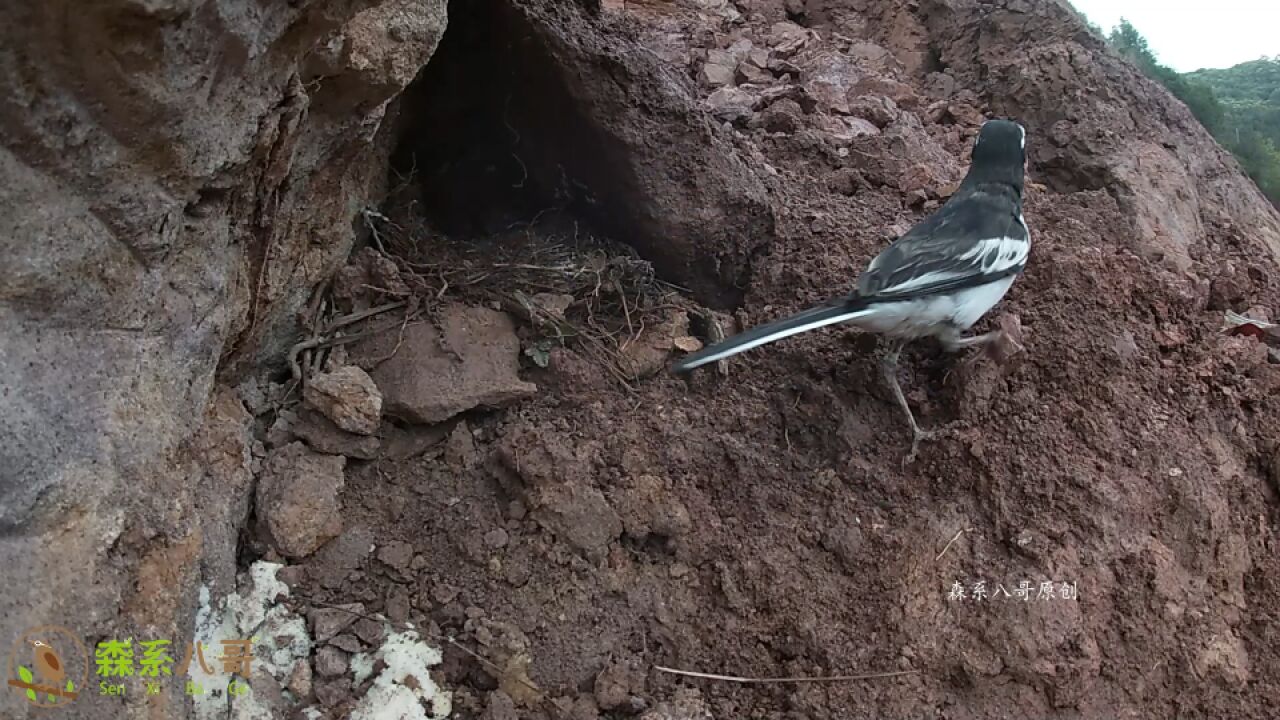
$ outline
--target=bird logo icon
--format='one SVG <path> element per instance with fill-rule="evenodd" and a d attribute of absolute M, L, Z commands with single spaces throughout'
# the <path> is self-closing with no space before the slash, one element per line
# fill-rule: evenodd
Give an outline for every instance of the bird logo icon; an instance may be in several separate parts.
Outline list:
<path fill-rule="evenodd" d="M 34 656 L 33 663 L 42 683 L 50 685 L 59 686 L 65 680 L 66 672 L 58 655 L 52 647 L 41 640 L 37 639 L 32 641 L 34 649 Z"/>
<path fill-rule="evenodd" d="M 60 707 L 75 702 L 82 687 L 87 680 L 89 657 L 87 647 L 70 630 L 59 626 L 41 626 L 28 631 L 16 640 L 8 658 L 7 687 L 17 693 L 29 704 L 39 707 Z"/>

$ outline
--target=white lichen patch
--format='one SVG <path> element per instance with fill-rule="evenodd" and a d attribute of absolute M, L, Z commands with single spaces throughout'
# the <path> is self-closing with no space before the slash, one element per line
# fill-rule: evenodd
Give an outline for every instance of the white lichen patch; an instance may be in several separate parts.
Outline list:
<path fill-rule="evenodd" d="M 239 593 L 226 597 L 226 607 L 234 615 L 238 627 L 242 632 L 255 632 L 264 622 L 267 614 L 276 604 L 277 598 L 289 596 L 289 587 L 275 576 L 284 566 L 280 564 L 260 561 L 251 566 L 249 573 L 251 585 L 247 593 L 243 587 Z"/>
<path fill-rule="evenodd" d="M 415 630 L 395 632 L 387 625 L 385 642 L 373 653 L 360 653 L 352 659 L 352 671 L 357 684 L 364 682 L 371 675 L 376 661 L 382 660 L 385 666 L 351 716 L 352 720 L 439 720 L 448 716 L 452 709 L 452 699 L 449 693 L 440 689 L 431 679 L 429 668 L 442 662 L 441 652 L 422 641 Z"/>
<path fill-rule="evenodd" d="M 193 654 L 186 679 L 198 720 L 267 720 L 281 715 L 287 708 L 275 707 L 283 700 L 279 691 L 298 662 L 307 662 L 312 650 L 312 642 L 304 620 L 278 601 L 289 595 L 289 587 L 276 577 L 283 565 L 259 561 L 250 568 L 247 579 L 235 593 L 230 593 L 215 603 L 209 586 L 201 587 L 195 622 L 195 641 L 203 652 L 204 664 Z M 249 641 L 249 679 L 228 673 L 221 660 L 228 650 L 223 641 Z M 248 689 L 234 694 L 228 692 L 229 679 Z"/>

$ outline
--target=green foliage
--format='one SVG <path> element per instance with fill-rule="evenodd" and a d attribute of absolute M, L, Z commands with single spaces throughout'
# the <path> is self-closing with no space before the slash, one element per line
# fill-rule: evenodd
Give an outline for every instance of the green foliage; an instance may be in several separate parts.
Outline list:
<path fill-rule="evenodd" d="M 1211 87 L 1220 99 L 1225 111 L 1225 124 L 1228 130 L 1220 140 L 1239 158 L 1242 165 L 1275 203 L 1280 196 L 1280 118 L 1280 56 L 1247 62 L 1227 69 L 1209 69 L 1189 73 L 1188 77 Z"/>
<path fill-rule="evenodd" d="M 34 683 L 34 677 L 32 672 L 26 667 L 19 665 L 18 668 L 18 673 L 22 682 L 30 684 Z M 28 688 L 26 691 L 26 696 L 30 701 L 34 702 L 37 700 L 37 696 L 34 690 Z"/>
<path fill-rule="evenodd" d="M 1204 69 L 1186 74 L 1189 78 L 1205 83 L 1213 87 L 1227 104 L 1273 104 L 1280 103 L 1280 56 L 1272 58 L 1262 58 L 1225 69 Z"/>
<path fill-rule="evenodd" d="M 1254 180 L 1275 206 L 1280 207 L 1280 127 L 1280 58 L 1264 58 L 1225 69 L 1208 69 L 1182 74 L 1160 63 L 1145 38 L 1130 22 L 1123 18 L 1107 37 L 1108 43 L 1118 52 L 1132 61 L 1142 72 L 1163 85 L 1186 105 L 1191 112 L 1222 145 L 1234 154 L 1247 174 Z"/>

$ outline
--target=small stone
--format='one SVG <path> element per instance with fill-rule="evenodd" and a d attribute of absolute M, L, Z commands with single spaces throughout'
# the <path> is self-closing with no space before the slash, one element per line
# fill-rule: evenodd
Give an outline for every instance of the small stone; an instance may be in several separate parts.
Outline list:
<path fill-rule="evenodd" d="M 487 703 L 481 720 L 519 720 L 519 716 L 513 699 L 506 693 L 501 690 L 495 690 L 489 694 Z"/>
<path fill-rule="evenodd" d="M 702 83 L 710 87 L 721 87 L 733 84 L 735 77 L 735 70 L 733 66 L 729 65 L 720 65 L 707 62 L 703 67 L 699 76 Z"/>
<path fill-rule="evenodd" d="M 735 73 L 735 78 L 738 83 L 743 84 L 749 84 L 766 85 L 772 83 L 774 79 L 774 75 L 765 69 L 754 65 L 748 62 L 742 62 L 737 65 Z"/>
<path fill-rule="evenodd" d="M 367 618 L 361 618 L 354 624 L 354 628 L 355 633 L 366 645 L 376 647 L 382 642 L 384 635 L 384 629 L 383 624 Z"/>
<path fill-rule="evenodd" d="M 329 373 L 320 373 L 310 378 L 303 390 L 304 400 L 334 422 L 343 431 L 364 435 L 374 435 L 380 423 L 382 408 L 382 396 L 373 380 L 363 369 L 353 366 L 345 366 Z"/>
<path fill-rule="evenodd" d="M 827 177 L 827 187 L 834 192 L 847 196 L 853 196 L 865 185 L 865 181 L 857 170 L 852 168 L 840 168 Z"/>
<path fill-rule="evenodd" d="M 508 543 L 509 538 L 507 532 L 501 528 L 497 528 L 486 532 L 483 539 L 486 546 L 492 549 L 499 549 L 505 547 Z"/>
<path fill-rule="evenodd" d="M 297 662 L 285 686 L 298 698 L 305 698 L 311 694 L 313 685 L 313 678 L 311 665 L 304 660 Z"/>
<path fill-rule="evenodd" d="M 323 546 L 307 563 L 308 578 L 330 589 L 338 588 L 355 575 L 360 567 L 371 552 L 373 537 L 369 530 L 361 526 L 355 526 L 344 531 L 340 536 Z"/>
<path fill-rule="evenodd" d="M 826 119 L 818 125 L 828 132 L 837 145 L 847 145 L 859 137 L 880 135 L 880 131 L 876 126 L 862 118 L 848 117 L 822 116 Z"/>
<path fill-rule="evenodd" d="M 333 677 L 340 676 L 346 673 L 349 666 L 348 655 L 338 648 L 325 645 L 316 652 L 315 663 L 315 672 L 322 677 Z"/>
<path fill-rule="evenodd" d="M 877 128 L 882 129 L 893 123 L 900 114 L 895 103 L 889 98 L 878 96 L 856 98 L 850 105 L 850 115 L 867 120 Z"/>
<path fill-rule="evenodd" d="M 432 597 L 438 604 L 445 605 L 451 603 L 457 598 L 460 592 L 458 589 L 446 584 L 438 584 L 432 587 L 431 592 Z"/>
<path fill-rule="evenodd" d="M 773 74 L 777 76 L 789 76 L 794 80 L 798 81 L 803 75 L 802 69 L 797 65 L 789 60 L 778 58 L 770 58 L 767 62 L 767 69 Z"/>
<path fill-rule="evenodd" d="M 345 484 L 344 472 L 345 457 L 318 454 L 300 442 L 294 442 L 270 453 L 264 461 L 256 496 L 258 524 L 261 532 L 273 548 L 285 556 L 295 558 L 306 557 L 342 531 L 339 496 Z"/>
<path fill-rule="evenodd" d="M 307 614 L 313 636 L 317 642 L 326 642 L 340 633 L 354 623 L 359 616 L 365 612 L 365 606 L 360 603 L 343 604 L 335 609 L 326 607 L 313 609 Z"/>
<path fill-rule="evenodd" d="M 315 685 L 315 693 L 318 700 L 323 704 L 330 707 L 337 705 L 350 696 L 351 687 L 349 679 L 344 678 L 333 678 Z"/>
<path fill-rule="evenodd" d="M 563 319 L 568 309 L 574 301 L 574 296 L 568 294 L 536 293 L 531 297 L 541 309 L 559 319 Z"/>
<path fill-rule="evenodd" d="M 702 349 L 703 343 L 697 338 L 690 336 L 683 336 L 673 339 L 673 347 L 687 353 L 692 353 Z"/>
<path fill-rule="evenodd" d="M 382 393 L 384 412 L 407 422 L 428 425 L 443 422 L 462 412 L 478 407 L 493 408 L 505 407 L 535 393 L 538 387 L 519 379 L 520 342 L 513 322 L 508 315 L 485 308 L 450 305 L 438 311 L 439 327 L 432 323 L 414 323 L 399 331 L 388 331 L 352 345 L 351 356 L 358 364 L 372 368 L 369 372 Z"/>
<path fill-rule="evenodd" d="M 343 633 L 334 637 L 329 641 L 329 645 L 347 652 L 348 653 L 356 653 L 361 652 L 363 648 L 359 640 L 355 635 L 348 633 Z"/>
<path fill-rule="evenodd" d="M 463 607 L 457 602 L 452 602 L 442 606 L 437 611 L 436 617 L 441 625 L 454 627 L 462 625 L 466 618 Z"/>
<path fill-rule="evenodd" d="M 377 553 L 378 560 L 391 567 L 403 572 L 407 571 L 415 553 L 413 546 L 403 541 L 391 541 L 379 549 Z"/>
<path fill-rule="evenodd" d="M 626 346 L 620 356 L 624 368 L 629 371 L 637 378 L 643 378 L 659 372 L 665 365 L 672 349 L 672 339 L 689 334 L 689 315 L 683 311 L 673 311 L 665 322 L 644 330 L 637 339 Z"/>
<path fill-rule="evenodd" d="M 796 52 L 808 42 L 810 35 L 806 29 L 792 22 L 783 21 L 773 24 L 766 42 L 780 55 L 788 56 Z"/>
<path fill-rule="evenodd" d="M 842 115 L 850 114 L 851 82 L 859 76 L 851 61 L 842 55 L 836 54 L 827 54 L 819 57 L 806 68 L 805 90 L 814 97 L 819 107 L 825 111 Z"/>
<path fill-rule="evenodd" d="M 297 436 L 318 452 L 334 455 L 342 455 L 359 459 L 372 459 L 377 457 L 381 445 L 379 437 L 348 432 L 341 429 L 329 418 L 314 410 L 304 409 L 290 429 Z"/>
<path fill-rule="evenodd" d="M 674 539 L 685 535 L 692 529 L 692 521 L 688 509 L 668 491 L 666 484 L 661 478 L 651 475 L 640 475 L 628 480 L 624 486 L 612 496 L 626 533 L 632 537 L 643 539 L 652 534 Z"/>
<path fill-rule="evenodd" d="M 733 67 L 739 59 L 734 54 L 726 50 L 710 49 L 706 55 L 706 62 L 709 64 Z"/>
<path fill-rule="evenodd" d="M 971 127 L 978 127 L 984 122 L 985 118 L 981 112 L 976 108 L 966 103 L 953 103 L 948 106 L 947 113 L 957 123 Z"/>
<path fill-rule="evenodd" d="M 388 597 L 386 603 L 386 610 L 388 618 L 391 622 L 399 624 L 408 621 L 410 610 L 410 601 L 407 593 L 402 590 L 395 590 Z"/>
<path fill-rule="evenodd" d="M 597 489 L 573 484 L 561 484 L 543 488 L 539 494 L 539 505 L 534 514 L 535 519 L 569 545 L 590 557 L 601 554 L 609 543 L 622 534 L 623 526 L 617 514 Z"/>
<path fill-rule="evenodd" d="M 478 462 L 478 455 L 472 431 L 466 422 L 459 422 L 449 435 L 445 448 L 445 460 L 452 467 L 463 469 L 473 468 Z"/>
<path fill-rule="evenodd" d="M 725 51 L 734 61 L 744 61 L 754 49 L 754 43 L 748 38 L 742 37 L 734 41 Z"/>
<path fill-rule="evenodd" d="M 742 89 L 734 87 L 722 87 L 712 93 L 703 101 L 711 113 L 713 117 L 722 122 L 730 122 L 736 124 L 744 122 L 752 116 L 752 107 L 757 101 L 756 97 Z"/>
<path fill-rule="evenodd" d="M 266 446 L 272 449 L 282 447 L 298 438 L 292 431 L 292 426 L 297 420 L 296 414 L 291 411 L 285 410 L 278 413 L 273 423 L 267 432 L 265 439 Z"/>
<path fill-rule="evenodd" d="M 790 134 L 795 132 L 800 128 L 803 111 L 798 103 L 788 98 L 775 102 L 751 120 L 750 126 L 762 128 L 770 133 L 783 133 Z"/>
<path fill-rule="evenodd" d="M 792 100 L 799 104 L 805 114 L 812 113 L 818 108 L 818 101 L 802 87 L 798 85 L 776 85 L 761 90 L 757 105 L 752 109 L 758 109 L 769 106 L 776 102 L 786 99 Z"/>

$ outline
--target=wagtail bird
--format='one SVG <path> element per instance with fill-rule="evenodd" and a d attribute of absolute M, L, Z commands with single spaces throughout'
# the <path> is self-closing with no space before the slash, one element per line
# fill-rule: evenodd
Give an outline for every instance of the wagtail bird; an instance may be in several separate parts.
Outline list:
<path fill-rule="evenodd" d="M 882 371 L 914 433 L 908 462 L 914 458 L 921 441 L 934 435 L 918 426 L 896 378 L 899 355 L 906 342 L 935 336 L 948 352 L 989 344 L 1002 336 L 1000 330 L 970 337 L 962 335 L 1002 299 L 1025 268 L 1030 249 L 1030 235 L 1022 214 L 1025 156 L 1025 128 L 1013 121 L 993 120 L 983 123 L 972 151 L 970 168 L 958 189 L 945 204 L 883 250 L 857 279 L 855 289 L 849 294 L 783 319 L 758 326 L 683 358 L 672 370 L 681 373 L 781 339 L 829 325 L 844 323 L 884 336 L 890 343 L 882 361 Z"/>

